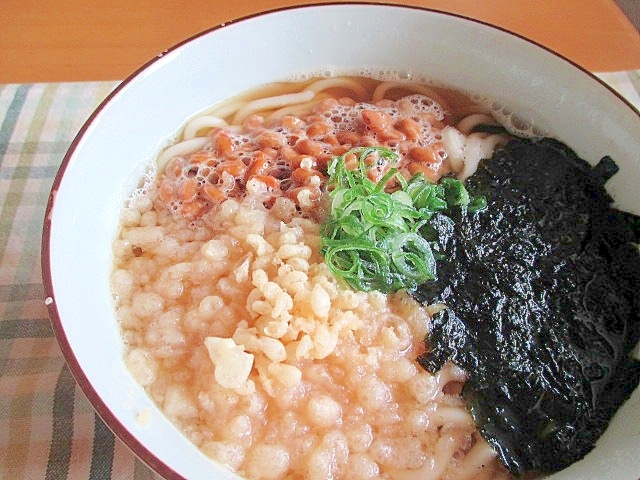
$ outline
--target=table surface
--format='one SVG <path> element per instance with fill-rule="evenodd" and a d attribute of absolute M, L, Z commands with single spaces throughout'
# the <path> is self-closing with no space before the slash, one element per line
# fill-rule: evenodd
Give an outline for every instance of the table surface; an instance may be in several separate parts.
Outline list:
<path fill-rule="evenodd" d="M 219 0 L 168 0 L 151 5 L 145 0 L 112 0 L 108 1 L 62 0 L 52 2 L 8 0 L 3 2 L 0 23 L 0 83 L 106 80 L 122 79 L 141 65 L 175 43 L 213 26 L 264 10 L 297 4 L 320 3 L 316 0 L 243 0 L 231 2 Z M 403 3 L 453 12 L 503 27 L 533 40 L 563 55 L 591 71 L 615 71 L 640 69 L 640 35 L 630 21 L 612 0 L 408 0 Z"/>
<path fill-rule="evenodd" d="M 94 108 L 131 72 L 164 49 L 207 28 L 257 11 L 293 4 L 291 0 L 240 0 L 235 2 L 170 0 L 157 4 L 135 0 L 36 2 L 32 0 L 3 0 L 0 9 L 0 479 L 124 479 L 149 480 L 157 476 L 128 450 L 97 416 L 67 367 L 52 331 L 45 304 L 40 265 L 42 224 L 51 186 L 68 146 Z M 423 0 L 408 3 L 454 12 L 495 24 L 530 38 L 594 72 L 636 106 L 640 108 L 640 35 L 611 0 Z"/>

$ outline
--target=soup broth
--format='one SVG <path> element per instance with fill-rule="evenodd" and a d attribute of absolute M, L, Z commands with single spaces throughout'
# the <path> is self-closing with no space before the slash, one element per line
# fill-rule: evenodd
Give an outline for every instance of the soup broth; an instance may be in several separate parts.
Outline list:
<path fill-rule="evenodd" d="M 129 370 L 162 410 L 193 443 L 207 455 L 247 479 L 366 479 L 509 478 L 487 443 L 480 437 L 459 393 L 467 374 L 451 363 L 438 372 L 426 372 L 415 360 L 423 353 L 430 317 L 440 306 L 423 307 L 405 293 L 355 292 L 331 274 L 320 252 L 320 228 L 327 206 L 327 169 L 332 159 L 357 147 L 383 146 L 399 154 L 398 170 L 407 178 L 419 172 L 434 182 L 444 175 L 464 178 L 505 139 L 503 133 L 473 132 L 476 124 L 498 125 L 488 108 L 457 92 L 408 82 L 339 77 L 267 86 L 189 118 L 173 144 L 160 153 L 156 164 L 122 211 L 120 230 L 114 244 L 114 269 L 111 282 Z M 389 171 L 382 163 L 368 170 L 373 182 Z"/>

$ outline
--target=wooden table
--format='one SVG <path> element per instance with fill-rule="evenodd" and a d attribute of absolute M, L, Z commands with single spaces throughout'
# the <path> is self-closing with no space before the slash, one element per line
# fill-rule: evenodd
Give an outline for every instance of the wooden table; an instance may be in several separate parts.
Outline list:
<path fill-rule="evenodd" d="M 0 20 L 0 83 L 76 81 L 121 79 L 161 51 L 186 38 L 215 25 L 264 10 L 297 4 L 319 3 L 315 0 L 168 0 L 161 2 L 149 2 L 145 0 L 61 0 L 54 2 L 30 0 L 9 0 L 2 2 Z M 500 26 L 539 42 L 592 71 L 598 72 L 640 69 L 640 35 L 613 0 L 409 0 L 402 3 L 432 8 L 457 13 Z"/>

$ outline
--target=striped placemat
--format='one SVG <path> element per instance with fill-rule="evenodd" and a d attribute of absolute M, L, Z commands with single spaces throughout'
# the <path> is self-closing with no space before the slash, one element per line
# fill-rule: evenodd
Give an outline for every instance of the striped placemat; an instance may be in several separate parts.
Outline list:
<path fill-rule="evenodd" d="M 53 334 L 45 305 L 40 265 L 40 241 L 46 204 L 53 179 L 68 147 L 85 120 L 119 82 L 92 82 L 86 83 L 25 84 L 0 86 L 0 278 L 0 479 L 151 479 L 157 477 L 113 436 L 96 414 L 75 381 L 66 365 Z"/>
<path fill-rule="evenodd" d="M 157 477 L 141 462 L 106 428 L 74 381 L 53 336 L 44 302 L 40 265 L 40 245 L 42 224 L 47 200 L 54 176 L 72 139 L 93 110 L 119 82 L 89 82 L 83 83 L 27 84 L 0 85 L 0 429 L 0 479 L 149 479 Z M 640 109 L 640 71 L 597 74 Z"/>

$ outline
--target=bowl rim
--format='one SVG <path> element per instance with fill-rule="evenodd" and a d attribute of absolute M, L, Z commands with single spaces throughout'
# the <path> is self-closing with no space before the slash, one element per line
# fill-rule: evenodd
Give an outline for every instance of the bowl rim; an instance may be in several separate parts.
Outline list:
<path fill-rule="evenodd" d="M 131 83 L 166 55 L 202 37 L 229 26 L 244 22 L 253 18 L 295 10 L 331 7 L 374 7 L 413 10 L 457 18 L 502 32 L 525 41 L 542 49 L 576 68 L 603 86 L 612 93 L 640 118 L 640 111 L 629 101 L 609 85 L 594 74 L 574 61 L 546 46 L 521 34 L 497 25 L 465 15 L 434 8 L 386 2 L 367 1 L 334 1 L 284 6 L 257 12 L 229 20 L 200 31 L 172 45 L 144 63 L 127 76 L 102 100 L 85 121 L 69 145 L 52 183 L 45 211 L 41 241 L 41 271 L 44 289 L 44 302 L 47 308 L 53 332 L 71 374 L 97 414 L 112 432 L 135 456 L 161 476 L 168 479 L 180 479 L 184 478 L 154 454 L 131 433 L 95 390 L 90 380 L 77 359 L 66 334 L 63 322 L 54 300 L 54 285 L 52 276 L 50 251 L 52 226 L 51 217 L 57 191 L 80 142 L 101 113 L 127 85 Z"/>

